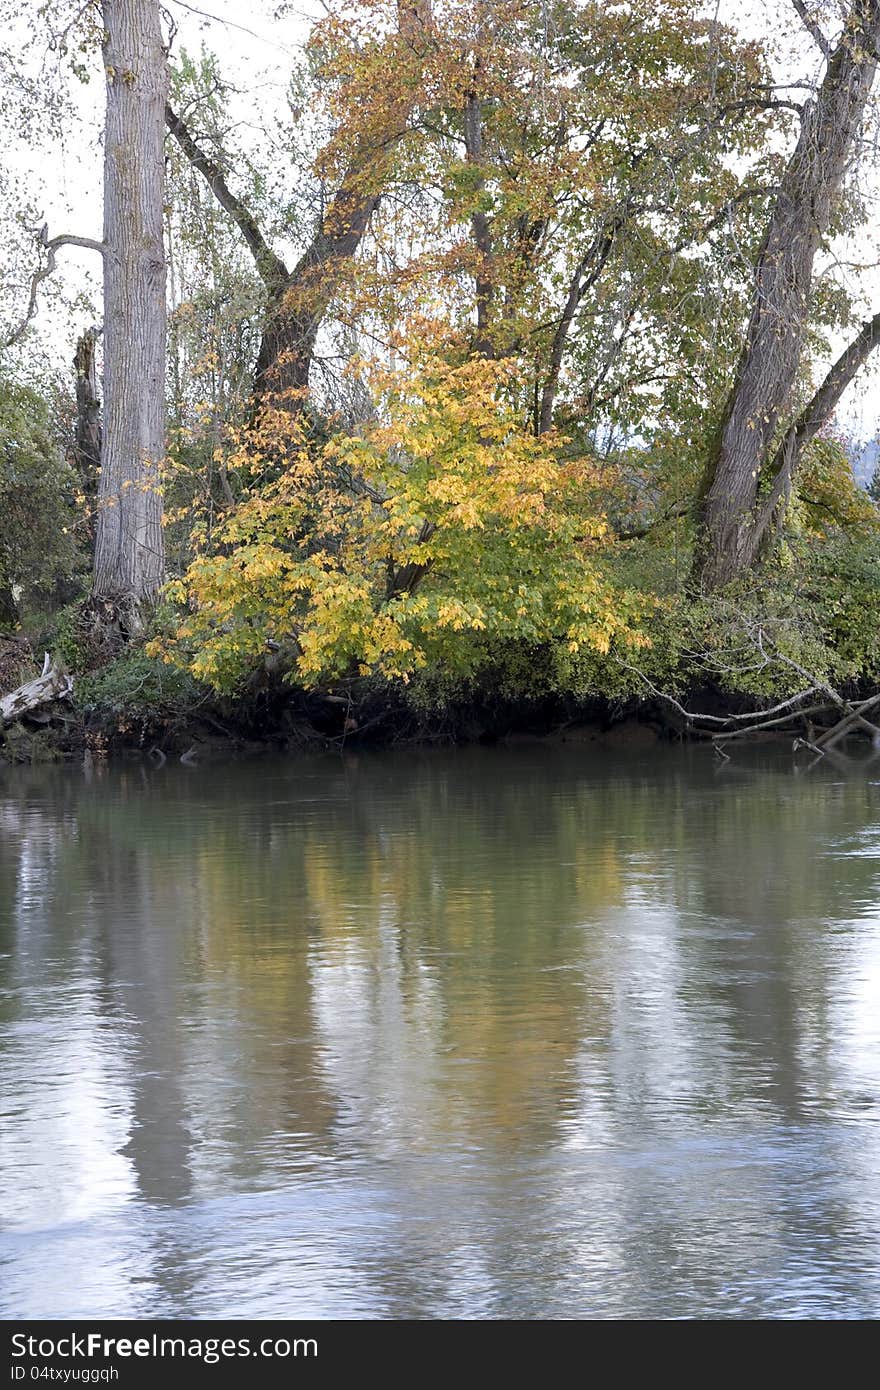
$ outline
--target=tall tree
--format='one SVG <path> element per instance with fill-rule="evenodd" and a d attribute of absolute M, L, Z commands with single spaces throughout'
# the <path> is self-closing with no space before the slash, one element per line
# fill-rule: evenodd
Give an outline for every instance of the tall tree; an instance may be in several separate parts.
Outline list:
<path fill-rule="evenodd" d="M 809 29 L 827 57 L 824 78 L 815 96 L 803 109 L 798 140 L 781 180 L 755 267 L 752 308 L 746 338 L 704 479 L 695 575 L 705 589 L 719 588 L 739 576 L 755 563 L 803 447 L 830 414 L 842 392 L 877 340 L 877 329 L 869 323 L 844 354 L 802 416 L 786 433 L 783 448 L 775 447 L 803 356 L 816 254 L 827 232 L 859 135 L 876 72 L 880 42 L 880 0 L 852 0 L 842 34 L 833 49 L 809 14 Z"/>
<path fill-rule="evenodd" d="M 161 30 L 159 0 L 103 0 L 106 115 L 104 150 L 104 423 L 93 588 L 96 598 L 113 601 L 129 629 L 139 626 L 141 607 L 155 597 L 164 577 L 160 467 L 164 452 L 165 419 L 166 279 L 163 237 L 164 125 L 167 90 L 167 53 Z"/>

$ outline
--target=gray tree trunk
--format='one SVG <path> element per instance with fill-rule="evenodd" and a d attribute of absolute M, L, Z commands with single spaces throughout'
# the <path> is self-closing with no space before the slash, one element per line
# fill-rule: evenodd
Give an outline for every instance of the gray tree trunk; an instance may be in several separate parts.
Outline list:
<path fill-rule="evenodd" d="M 94 528 L 93 517 L 100 474 L 102 437 L 101 403 L 98 395 L 96 361 L 97 330 L 91 327 L 78 340 L 73 364 L 75 376 L 76 410 L 74 445 L 74 462 L 88 506 L 90 541 L 94 541 Z"/>
<path fill-rule="evenodd" d="M 103 0 L 105 35 L 104 57 L 107 81 L 104 159 L 104 425 L 93 590 L 96 597 L 110 600 L 135 620 L 143 605 L 154 598 L 165 577 L 159 468 L 164 454 L 166 313 L 163 219 L 164 175 L 163 144 L 168 61 L 161 33 L 159 0 Z"/>
<path fill-rule="evenodd" d="M 859 134 L 876 70 L 880 27 L 880 0 L 852 0 L 843 35 L 828 60 L 825 77 L 815 99 L 805 109 L 798 143 L 783 175 L 756 267 L 754 298 L 747 336 L 704 483 L 695 574 L 703 589 L 719 588 L 745 572 L 756 561 L 773 514 L 759 502 L 759 489 L 782 415 L 787 409 L 803 349 L 815 256 L 825 233 Z"/>

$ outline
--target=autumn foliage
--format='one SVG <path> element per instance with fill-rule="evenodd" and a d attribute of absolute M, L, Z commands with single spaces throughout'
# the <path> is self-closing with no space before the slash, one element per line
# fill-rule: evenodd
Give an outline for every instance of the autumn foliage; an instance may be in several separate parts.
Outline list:
<path fill-rule="evenodd" d="M 443 357 L 429 355 L 405 368 L 368 367 L 376 417 L 358 431 L 334 433 L 320 449 L 310 445 L 301 423 L 275 404 L 237 437 L 229 466 L 248 479 L 247 495 L 213 535 L 212 551 L 199 556 L 171 592 L 190 609 L 172 651 L 202 679 L 227 688 L 271 650 L 287 651 L 295 677 L 308 683 L 357 672 L 404 678 L 433 660 L 464 671 L 478 658 L 471 637 L 564 643 L 572 652 L 585 645 L 606 653 L 612 641 L 638 642 L 636 596 L 614 591 L 602 567 L 608 529 L 599 500 L 608 487 L 607 471 L 590 457 L 562 458 L 564 442 L 553 432 L 536 437 L 524 427 L 516 411 L 517 367 L 512 361 L 471 358 L 452 366 Z"/>

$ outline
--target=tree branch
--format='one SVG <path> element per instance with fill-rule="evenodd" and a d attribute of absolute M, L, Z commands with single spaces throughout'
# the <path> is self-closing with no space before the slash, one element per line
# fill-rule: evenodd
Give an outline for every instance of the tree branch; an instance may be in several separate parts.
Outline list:
<path fill-rule="evenodd" d="M 627 541 L 645 538 L 654 530 L 668 521 L 680 519 L 690 514 L 693 509 L 692 501 L 688 501 L 675 504 L 658 516 L 641 526 L 615 532 L 615 539 L 621 541 Z"/>
<path fill-rule="evenodd" d="M 831 59 L 832 47 L 822 31 L 815 17 L 811 15 L 804 0 L 792 0 L 794 7 L 806 28 L 826 60 Z"/>
<path fill-rule="evenodd" d="M 788 429 L 772 463 L 773 487 L 758 512 L 756 524 L 760 527 L 767 524 L 788 489 L 804 449 L 830 417 L 844 391 L 880 342 L 880 310 L 872 318 L 864 323 L 860 332 L 838 358 L 811 399 Z"/>
<path fill-rule="evenodd" d="M 165 111 L 166 126 L 181 148 L 192 166 L 202 174 L 220 204 L 239 228 L 253 256 L 258 273 L 270 291 L 277 293 L 280 287 L 288 281 L 289 273 L 286 266 L 268 244 L 252 213 L 230 189 L 220 166 L 200 147 L 182 118 L 166 102 Z"/>
<path fill-rule="evenodd" d="M 570 283 L 565 305 L 556 327 L 551 346 L 549 368 L 541 391 L 539 415 L 536 424 L 536 434 L 544 434 L 551 426 L 565 348 L 569 332 L 583 298 L 598 280 L 614 248 L 617 236 L 625 224 L 629 209 L 616 213 L 599 227 L 589 247 L 575 268 Z"/>
<path fill-rule="evenodd" d="M 722 716 L 689 711 L 672 696 L 658 689 L 642 671 L 618 658 L 617 665 L 637 676 L 648 688 L 654 696 L 672 705 L 690 723 L 697 722 L 723 725 L 729 725 L 751 720 L 765 719 L 787 709 L 799 713 L 795 707 L 809 697 L 818 693 L 827 693 L 827 686 L 815 684 L 768 708 L 741 714 L 729 714 Z"/>
<path fill-rule="evenodd" d="M 56 270 L 56 253 L 61 247 L 69 245 L 96 251 L 103 256 L 106 250 L 105 244 L 94 239 L 70 234 L 64 234 L 48 239 L 47 228 L 45 224 L 36 237 L 37 245 L 46 252 L 46 262 L 33 273 L 26 311 L 19 325 L 0 343 L 0 347 L 4 350 L 12 346 L 21 339 L 36 312 L 39 284 Z"/>

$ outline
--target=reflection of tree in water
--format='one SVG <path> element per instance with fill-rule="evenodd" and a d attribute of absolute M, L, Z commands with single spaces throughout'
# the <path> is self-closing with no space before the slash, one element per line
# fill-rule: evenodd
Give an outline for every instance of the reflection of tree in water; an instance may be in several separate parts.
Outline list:
<path fill-rule="evenodd" d="M 576 1177 L 588 1151 L 720 1133 L 728 1126 L 807 1125 L 842 1094 L 835 1007 L 855 948 L 854 906 L 878 901 L 877 861 L 868 854 L 834 858 L 833 847 L 862 838 L 875 819 L 878 791 L 865 781 L 791 777 L 788 762 L 717 770 L 705 756 L 662 751 L 640 759 L 544 749 L 257 764 L 219 769 L 101 770 L 89 784 L 68 771 L 36 770 L 13 781 L 0 808 L 6 818 L 35 805 L 59 840 L 46 877 L 47 931 L 72 960 L 94 953 L 94 989 L 124 1042 L 132 1106 L 127 1148 L 142 1196 L 155 1202 L 322 1176 L 328 1159 L 392 1163 L 402 1197 L 417 1209 L 431 1154 L 457 1152 L 462 1166 L 449 1169 L 469 1203 L 474 1259 L 489 1290 L 504 1288 L 504 1270 L 521 1258 L 525 1231 L 570 1271 L 610 1257 L 586 1238 L 592 1219 Z M 655 1261 L 692 1272 L 700 1264 L 699 1241 L 662 1173 L 608 1171 L 586 1188 L 616 1211 L 616 1248 L 632 1279 L 625 1296 L 637 1301 L 638 1244 L 650 1208 Z M 555 1196 L 517 1188 L 516 1155 L 553 1155 Z M 753 1197 L 785 1246 L 784 1174 Z M 395 1239 L 412 1246 L 411 1269 L 421 1269 L 423 1222 Z M 573 1249 L 559 1201 L 582 1220 L 582 1248 Z M 494 1172 L 491 1192 L 463 1180 L 472 1165 Z M 27 836 L 4 850 L 12 865 L 25 862 Z M 818 1240 L 832 1213 L 819 1210 L 813 1232 Z M 454 1260 L 434 1291 L 455 1280 Z M 403 1295 L 392 1279 L 389 1303 Z"/>

